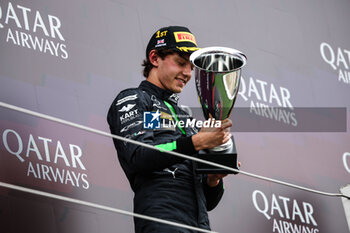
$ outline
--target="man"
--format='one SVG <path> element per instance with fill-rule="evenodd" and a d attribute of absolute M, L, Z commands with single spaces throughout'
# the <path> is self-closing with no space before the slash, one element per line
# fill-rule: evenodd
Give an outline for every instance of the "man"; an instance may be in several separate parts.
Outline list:
<path fill-rule="evenodd" d="M 189 60 L 190 53 L 198 49 L 195 38 L 188 28 L 177 26 L 169 26 L 156 31 L 149 41 L 146 51 L 146 59 L 143 64 L 146 80 L 141 82 L 138 88 L 127 89 L 119 93 L 110 108 L 108 115 L 108 121 L 112 133 L 155 146 L 163 150 L 157 151 L 130 143 L 114 140 L 120 163 L 126 175 L 135 194 L 134 199 L 134 212 L 205 229 L 210 229 L 207 211 L 211 210 L 216 207 L 223 194 L 223 183 L 222 178 L 226 175 L 199 175 L 194 172 L 192 161 L 168 154 L 160 151 L 171 150 L 191 156 L 197 156 L 197 152 L 202 149 L 212 148 L 227 142 L 230 138 L 229 127 L 233 124 L 228 119 L 223 121 L 220 128 L 207 129 L 203 128 L 199 131 L 190 127 L 162 127 L 154 129 L 144 129 L 144 112 L 155 112 L 154 117 L 160 116 L 162 122 L 186 121 L 190 116 L 177 105 L 178 97 L 175 93 L 180 93 L 191 78 L 192 65 Z M 141 219 L 135 218 L 135 232 L 164 232 L 168 233 L 175 232 L 192 232 L 188 230 Z"/>

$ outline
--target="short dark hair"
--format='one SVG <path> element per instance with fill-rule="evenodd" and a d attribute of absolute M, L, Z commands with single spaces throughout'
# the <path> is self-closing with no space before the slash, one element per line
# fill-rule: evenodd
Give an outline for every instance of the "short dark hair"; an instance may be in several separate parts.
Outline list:
<path fill-rule="evenodd" d="M 157 49 L 156 51 L 159 57 L 163 60 L 164 60 L 166 56 L 176 53 L 180 55 L 178 56 L 185 57 L 186 53 L 179 52 L 172 50 L 174 49 L 160 48 L 162 49 Z M 150 62 L 149 57 L 148 55 L 143 61 L 142 66 L 144 67 L 143 71 L 143 75 L 146 79 L 148 77 L 151 70 L 154 67 L 152 63 Z"/>

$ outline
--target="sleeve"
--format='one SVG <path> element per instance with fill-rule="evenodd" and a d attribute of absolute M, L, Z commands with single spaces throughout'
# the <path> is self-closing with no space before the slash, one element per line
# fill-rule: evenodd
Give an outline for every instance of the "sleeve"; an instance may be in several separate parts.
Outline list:
<path fill-rule="evenodd" d="M 221 179 L 218 185 L 214 187 L 210 187 L 208 186 L 206 181 L 207 179 L 207 175 L 205 175 L 203 181 L 204 179 L 203 186 L 203 191 L 206 198 L 207 204 L 207 210 L 210 211 L 214 209 L 217 206 L 221 199 L 224 193 L 224 190 L 223 179 Z"/>
<path fill-rule="evenodd" d="M 194 155 L 196 152 L 193 145 L 191 137 L 183 137 L 161 144 L 157 144 L 157 140 L 152 130 L 145 130 L 143 127 L 143 113 L 146 111 L 151 111 L 152 102 L 148 95 L 134 89 L 132 89 L 119 94 L 112 104 L 109 110 L 107 119 L 110 127 L 111 133 L 152 145 L 161 150 L 161 151 L 150 149 L 142 146 L 124 142 L 120 140 L 114 140 L 114 143 L 117 150 L 119 160 L 123 168 L 127 173 L 144 172 L 150 172 L 163 169 L 172 165 L 183 161 L 185 159 L 162 152 L 160 152 L 166 150 L 170 150 L 189 155 Z"/>

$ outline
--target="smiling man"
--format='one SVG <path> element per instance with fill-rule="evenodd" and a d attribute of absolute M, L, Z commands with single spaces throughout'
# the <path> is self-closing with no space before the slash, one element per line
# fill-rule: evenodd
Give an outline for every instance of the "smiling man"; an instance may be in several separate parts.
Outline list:
<path fill-rule="evenodd" d="M 120 163 L 126 175 L 135 194 L 134 199 L 134 212 L 171 221 L 206 229 L 210 229 L 207 211 L 211 210 L 216 207 L 223 194 L 223 183 L 222 178 L 226 175 L 214 174 L 203 175 L 195 173 L 192 161 L 168 154 L 160 151 L 174 151 L 191 156 L 198 156 L 198 150 L 212 148 L 227 142 L 230 138 L 229 128 L 233 124 L 227 119 L 222 122 L 221 127 L 215 128 L 203 128 L 198 132 L 198 128 L 190 127 L 181 127 L 175 124 L 173 128 L 160 127 L 149 129 L 143 124 L 145 114 L 152 113 L 151 122 L 158 117 L 165 121 L 185 121 L 191 117 L 177 105 L 178 99 L 177 93 L 181 92 L 191 78 L 192 65 L 189 60 L 190 53 L 199 49 L 194 36 L 187 27 L 172 26 L 159 29 L 154 33 L 149 42 L 146 51 L 146 58 L 143 63 L 144 69 L 143 74 L 147 80 L 141 82 L 138 88 L 132 88 L 121 91 L 112 104 L 109 110 L 107 119 L 112 133 L 155 146 L 162 150 L 158 151 L 133 144 L 115 140 L 114 141 Z M 175 232 L 193 232 L 188 230 L 141 219 L 135 218 L 135 233 L 164 232 L 168 233 Z"/>

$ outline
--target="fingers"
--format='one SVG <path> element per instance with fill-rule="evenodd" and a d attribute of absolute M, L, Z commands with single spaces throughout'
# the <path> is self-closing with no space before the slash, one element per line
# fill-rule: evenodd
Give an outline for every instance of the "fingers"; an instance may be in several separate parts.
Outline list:
<path fill-rule="evenodd" d="M 222 144 L 223 144 L 227 142 L 231 139 L 232 135 L 230 132 L 225 132 L 224 139 L 223 137 Z"/>
<path fill-rule="evenodd" d="M 230 127 L 232 126 L 232 122 L 230 119 L 226 119 L 221 121 L 222 123 L 220 128 L 213 127 L 205 128 L 207 127 L 202 127 L 199 133 L 198 132 L 199 139 L 203 139 L 198 142 L 194 141 L 195 148 L 200 149 L 205 149 L 209 148 L 210 149 L 220 145 L 228 142 L 232 136 L 230 132 Z M 197 144 L 195 145 L 196 142 Z"/>
<path fill-rule="evenodd" d="M 222 121 L 221 129 L 222 128 L 223 129 L 227 129 L 231 127 L 232 125 L 232 121 L 228 118 L 226 118 L 226 119 Z"/>

